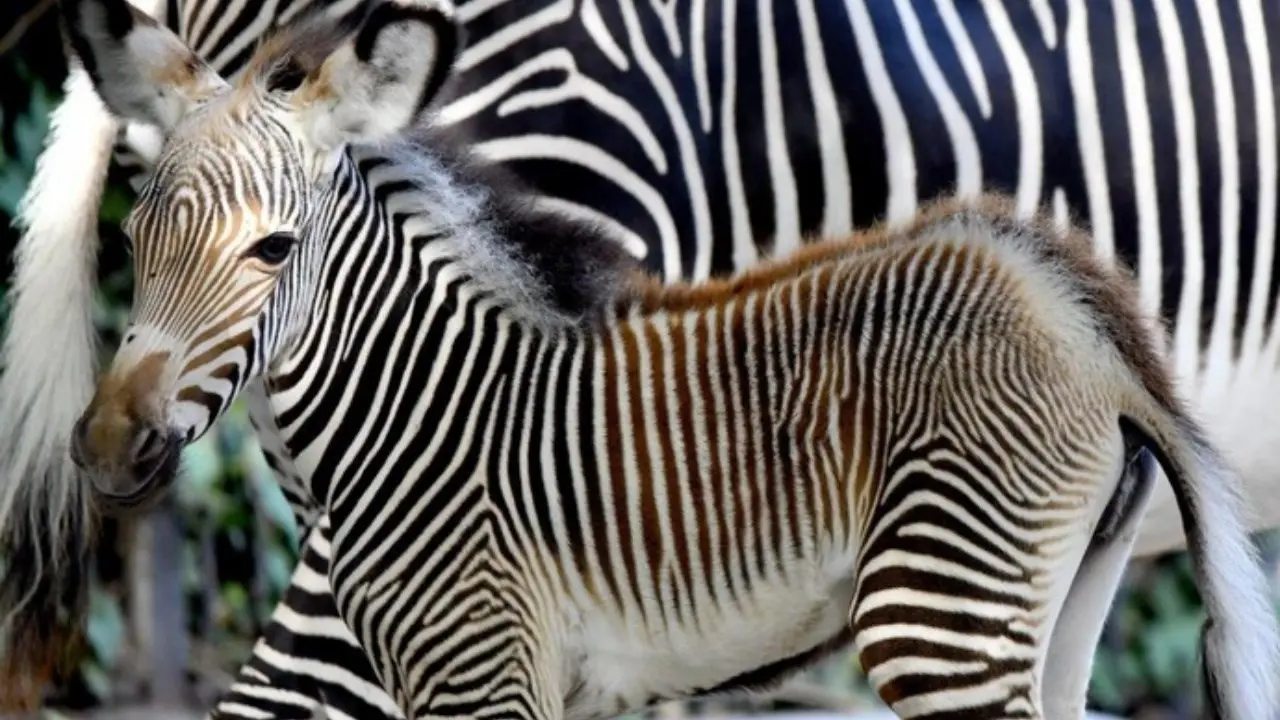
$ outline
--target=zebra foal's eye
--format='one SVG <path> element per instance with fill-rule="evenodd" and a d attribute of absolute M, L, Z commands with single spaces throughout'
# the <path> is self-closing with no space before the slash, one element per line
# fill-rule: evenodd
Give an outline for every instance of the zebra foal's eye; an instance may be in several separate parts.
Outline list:
<path fill-rule="evenodd" d="M 256 258 L 269 265 L 277 265 L 283 262 L 288 256 L 295 242 L 294 236 L 284 232 L 277 232 L 269 235 L 257 241 L 248 251 L 247 255 Z"/>

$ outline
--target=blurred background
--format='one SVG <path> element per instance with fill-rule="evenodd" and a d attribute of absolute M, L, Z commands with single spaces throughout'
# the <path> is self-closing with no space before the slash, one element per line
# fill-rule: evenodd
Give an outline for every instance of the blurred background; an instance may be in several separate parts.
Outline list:
<path fill-rule="evenodd" d="M 259 453 L 242 408 L 235 408 L 210 434 L 185 454 L 185 477 L 172 501 L 141 522 L 108 523 L 99 555 L 85 650 L 77 672 L 50 691 L 44 716 L 146 717 L 144 708 L 187 708 L 191 716 L 204 712 L 247 655 L 288 582 L 296 560 L 298 540 L 292 517 Z M 1204 618 L 1186 555 L 1178 554 L 1131 565 L 1096 659 L 1089 706 L 1098 711 L 1143 720 L 1195 718 L 1201 686 L 1197 670 L 1198 635 Z M 11 223 L 33 172 L 66 71 L 53 0 L 5 0 L 0 7 L 0 325 L 6 316 L 6 290 L 18 234 Z M 690 706 L 672 705 L 652 711 L 659 716 L 821 709 L 843 711 L 878 708 L 852 657 L 841 656 L 808 673 L 775 697 Z M 133 281 L 118 227 L 132 200 L 132 192 L 116 168 L 110 177 L 100 213 L 100 294 L 96 313 L 105 353 L 112 352 L 127 316 Z M 1280 537 L 1274 533 L 1260 539 L 1273 568 Z"/>

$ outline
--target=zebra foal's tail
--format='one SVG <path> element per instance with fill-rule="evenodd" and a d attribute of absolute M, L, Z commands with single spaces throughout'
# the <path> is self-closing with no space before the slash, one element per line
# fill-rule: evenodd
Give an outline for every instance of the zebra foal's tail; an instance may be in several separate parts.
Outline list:
<path fill-rule="evenodd" d="M 1149 397 L 1137 400 L 1125 416 L 1148 440 L 1147 446 L 1155 455 L 1171 483 L 1188 541 L 1189 551 L 1207 615 L 1202 641 L 1206 697 L 1213 717 L 1228 720 L 1274 720 L 1280 707 L 1280 628 L 1266 575 L 1249 534 L 1239 477 L 1224 458 L 1204 438 L 1202 431 L 1184 415 L 1159 406 Z"/>

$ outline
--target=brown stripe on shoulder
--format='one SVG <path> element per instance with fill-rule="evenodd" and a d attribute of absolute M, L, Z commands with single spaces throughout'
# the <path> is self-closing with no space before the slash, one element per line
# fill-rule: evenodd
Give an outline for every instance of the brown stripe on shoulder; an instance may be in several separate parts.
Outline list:
<path fill-rule="evenodd" d="M 700 309 L 719 304 L 731 297 L 761 289 L 801 275 L 817 266 L 842 259 L 851 254 L 913 239 L 923 230 L 969 211 L 993 216 L 1012 215 L 1014 208 L 1012 201 L 1000 195 L 989 195 L 970 200 L 946 198 L 924 206 L 907 221 L 893 224 L 882 222 L 847 235 L 825 238 L 803 245 L 787 257 L 767 260 L 727 277 L 703 281 L 664 284 L 658 277 L 637 273 L 622 300 L 623 312 L 638 309 L 642 312 L 675 312 Z"/>
<path fill-rule="evenodd" d="M 644 273 L 633 273 L 630 285 L 620 298 L 620 311 L 624 313 L 637 309 L 643 313 L 664 311 L 675 312 L 704 309 L 722 303 L 732 297 L 769 287 L 777 283 L 797 277 L 816 266 L 842 258 L 853 252 L 880 245 L 892 239 L 894 235 L 881 228 L 875 228 L 843 237 L 827 239 L 805 245 L 786 258 L 764 261 L 734 275 L 697 282 L 684 282 L 664 284 L 660 278 Z"/>

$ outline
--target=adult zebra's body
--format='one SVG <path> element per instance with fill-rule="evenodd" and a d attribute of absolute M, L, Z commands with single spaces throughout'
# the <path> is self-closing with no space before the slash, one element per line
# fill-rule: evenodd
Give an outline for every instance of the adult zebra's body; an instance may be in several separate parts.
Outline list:
<path fill-rule="evenodd" d="M 669 287 L 635 276 L 625 255 L 599 228 L 534 213 L 500 179 L 445 152 L 437 135 L 410 127 L 448 75 L 459 47 L 447 14 L 383 1 L 356 25 L 320 20 L 293 26 L 258 50 L 236 85 L 226 83 L 172 34 L 118 0 L 71 0 L 63 5 L 68 35 L 112 113 L 157 121 L 166 135 L 156 167 L 124 225 L 134 241 L 138 304 L 121 345 L 72 433 L 71 453 L 106 508 L 134 509 L 168 490 L 184 447 L 207 432 L 250 380 L 263 377 L 269 411 L 304 490 L 333 524 L 329 577 L 337 607 L 405 717 L 601 718 L 641 708 L 657 700 L 763 683 L 830 649 L 852 642 L 881 697 L 903 718 L 1082 718 L 1093 651 L 1160 461 L 1174 486 L 1209 617 L 1204 638 L 1209 704 L 1226 720 L 1265 718 L 1280 709 L 1280 630 L 1245 526 L 1235 476 L 1185 410 L 1131 278 L 1097 259 L 1086 234 L 1016 217 L 1012 202 L 949 203 L 930 208 L 904 227 L 826 243 L 724 282 Z M 368 412 L 334 412 L 358 400 Z"/>
<path fill-rule="evenodd" d="M 1066 2 L 953 6 L 950 2 L 759 3 L 746 0 L 690 4 L 701 16 L 647 3 L 471 2 L 456 2 L 472 41 L 441 106 L 441 119 L 465 127 L 484 153 L 535 183 L 555 209 L 586 207 L 607 217 L 634 253 L 644 245 L 647 264 L 673 278 L 744 266 L 766 252 L 749 239 L 778 237 L 777 246 L 791 249 L 805 231 L 839 232 L 884 215 L 898 220 L 953 181 L 966 193 L 983 184 L 1074 208 L 1096 224 L 1103 250 L 1137 262 L 1146 301 L 1161 306 L 1177 327 L 1179 366 L 1197 369 L 1200 328 L 1211 314 L 1216 348 L 1243 326 L 1237 359 L 1222 354 L 1186 386 L 1209 416 L 1209 430 L 1245 468 L 1251 498 L 1268 498 L 1278 478 L 1267 454 L 1275 353 L 1274 296 L 1275 101 L 1277 10 L 1255 3 L 1093 4 Z M 62 281 L 82 276 L 98 178 L 84 170 L 86 157 L 106 163 L 103 144 L 112 136 L 82 75 L 76 75 L 24 216 L 27 223 L 14 307 L 0 395 L 5 397 L 8 446 L 6 479 L 41 447 L 58 445 L 66 430 L 36 408 L 88 395 L 88 360 L 69 353 L 40 358 L 32 347 L 76 347 L 89 322 L 67 324 L 62 295 L 46 290 L 49 269 Z M 265 26 L 325 0 L 254 4 L 223 0 L 190 0 L 169 20 L 220 71 L 241 66 Z M 1175 507 L 1160 483 L 1137 545 L 1138 554 L 1160 551 L 1183 542 Z M 327 626 L 322 613 L 301 624 L 286 601 L 274 643 L 309 641 L 286 630 Z M 314 672 L 297 654 L 275 654 L 276 664 Z M 1257 502 L 1259 526 L 1275 525 L 1274 503 Z M 131 137 L 145 157 L 155 152 L 143 133 Z M 798 82 L 780 84 L 767 59 Z M 5 508 L 22 501 L 6 481 Z M 51 327 L 70 336 L 67 342 L 49 343 Z M 68 197 L 90 217 L 67 211 Z"/>

